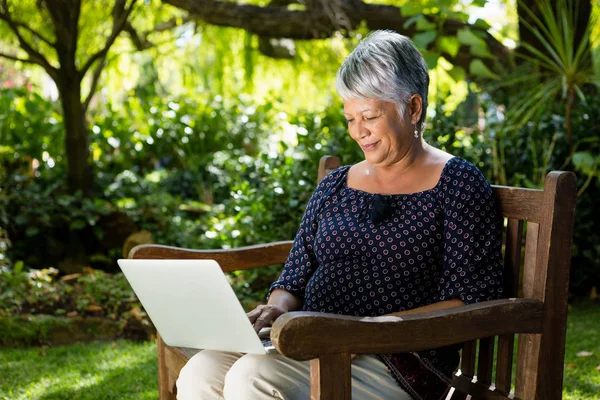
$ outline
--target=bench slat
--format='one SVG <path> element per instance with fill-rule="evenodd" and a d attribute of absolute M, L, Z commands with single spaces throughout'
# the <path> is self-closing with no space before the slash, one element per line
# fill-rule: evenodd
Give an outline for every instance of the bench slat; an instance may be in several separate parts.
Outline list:
<path fill-rule="evenodd" d="M 140 245 L 133 248 L 129 254 L 129 258 L 140 259 L 212 259 L 218 262 L 222 269 L 226 272 L 251 269 L 272 265 L 284 263 L 288 256 L 293 243 L 292 241 L 282 241 L 252 246 L 242 247 L 234 249 L 202 250 L 197 250 L 185 249 L 167 246 L 155 245 Z"/>

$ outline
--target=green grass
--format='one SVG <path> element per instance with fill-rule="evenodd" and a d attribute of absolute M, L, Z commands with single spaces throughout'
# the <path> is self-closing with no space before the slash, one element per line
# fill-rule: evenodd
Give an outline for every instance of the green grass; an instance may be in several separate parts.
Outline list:
<path fill-rule="evenodd" d="M 156 346 L 154 342 L 146 342 L 138 343 L 121 340 L 115 342 L 80 344 L 50 348 L 0 349 L 0 400 L 56 400 L 127 399 L 134 400 L 157 399 L 157 387 Z"/>
<path fill-rule="evenodd" d="M 567 326 L 567 332 L 563 400 L 600 400 L 600 371 L 596 369 L 600 364 L 600 304 L 576 304 L 569 312 Z M 582 351 L 592 352 L 593 356 L 579 357 L 576 354 Z"/>
<path fill-rule="evenodd" d="M 158 399 L 157 388 L 156 348 L 154 342 L 131 342 L 122 340 L 108 343 L 81 344 L 49 348 L 43 347 L 24 349 L 0 349 L 0 400 L 60 400 L 65 399 L 90 400 L 129 399 L 133 400 Z M 600 371 L 596 370 L 600 363 L 600 306 L 591 304 L 578 304 L 569 312 L 565 363 L 564 400 L 600 400 Z M 576 354 L 581 351 L 593 352 L 592 356 L 577 358 Z"/>

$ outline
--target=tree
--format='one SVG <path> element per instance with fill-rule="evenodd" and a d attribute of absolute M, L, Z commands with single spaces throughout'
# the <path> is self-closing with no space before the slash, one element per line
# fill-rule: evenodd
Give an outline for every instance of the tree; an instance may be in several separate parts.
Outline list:
<path fill-rule="evenodd" d="M 142 33 L 134 27 L 134 16 L 138 19 L 147 15 L 148 8 L 143 9 L 139 0 L 109 0 L 105 1 L 83 0 L 0 0 L 0 27 L 6 30 L 3 41 L 13 39 L 13 53 L 0 51 L 0 57 L 19 62 L 41 66 L 56 84 L 62 109 L 65 132 L 65 151 L 67 162 L 67 182 L 70 193 L 80 192 L 91 197 L 93 177 L 90 155 L 90 137 L 86 115 L 111 49 L 122 32 L 128 32 L 135 46 L 140 50 L 150 47 L 149 33 L 167 30 L 185 21 L 178 17 L 156 23 L 152 29 Z M 82 88 L 88 86 L 87 94 L 83 97 Z"/>
<path fill-rule="evenodd" d="M 347 32 L 355 30 L 364 22 L 369 30 L 384 29 L 392 29 L 411 37 L 428 30 L 432 33 L 437 32 L 447 37 L 459 35 L 467 29 L 475 35 L 475 39 L 456 42 L 456 45 L 444 46 L 438 49 L 445 58 L 453 64 L 469 70 L 472 62 L 472 53 L 468 50 L 474 40 L 482 40 L 487 46 L 488 53 L 483 58 L 483 62 L 491 67 L 493 58 L 507 63 L 510 51 L 487 31 L 489 25 L 479 20 L 472 24 L 467 22 L 468 15 L 453 12 L 452 8 L 456 2 L 451 0 L 435 1 L 426 1 L 421 4 L 410 2 L 401 7 L 389 5 L 367 3 L 360 0 L 273 0 L 266 6 L 262 6 L 231 1 L 209 0 L 162 0 L 170 4 L 189 12 L 193 17 L 213 25 L 242 28 L 248 32 L 259 36 L 263 40 L 284 38 L 300 40 L 323 39 L 333 36 L 337 32 Z M 431 49 L 439 45 L 436 36 L 427 34 L 423 39 L 424 44 Z M 417 15 L 427 7 L 439 10 L 427 15 Z M 484 5 L 487 0 L 476 0 L 474 4 Z M 419 17 L 423 17 L 422 25 L 415 23 Z"/>

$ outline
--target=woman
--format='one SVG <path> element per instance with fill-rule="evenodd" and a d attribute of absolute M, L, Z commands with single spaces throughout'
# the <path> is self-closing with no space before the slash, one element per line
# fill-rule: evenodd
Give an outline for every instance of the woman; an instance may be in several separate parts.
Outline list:
<path fill-rule="evenodd" d="M 368 35 L 346 59 L 338 72 L 337 89 L 344 102 L 344 111 L 350 135 L 364 151 L 365 160 L 355 165 L 342 167 L 330 173 L 321 181 L 309 202 L 291 252 L 279 279 L 271 285 L 268 303 L 247 314 L 258 332 L 287 311 L 302 310 L 360 316 L 400 315 L 455 307 L 465 304 L 498 298 L 501 293 L 501 223 L 497 214 L 490 186 L 477 168 L 468 162 L 427 145 L 422 139 L 429 81 L 426 63 L 408 38 L 390 31 L 378 31 Z M 297 362 L 278 355 L 257 355 L 204 351 L 193 357 L 182 371 L 178 383 L 179 399 L 309 399 L 309 362 Z M 440 399 L 448 390 L 452 374 L 458 364 L 460 345 L 410 354 L 359 355 L 352 360 L 352 399 Z"/>

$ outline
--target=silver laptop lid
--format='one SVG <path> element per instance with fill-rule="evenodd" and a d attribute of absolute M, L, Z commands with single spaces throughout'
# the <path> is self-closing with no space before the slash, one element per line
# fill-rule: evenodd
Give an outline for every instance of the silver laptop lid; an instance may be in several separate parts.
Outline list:
<path fill-rule="evenodd" d="M 262 354 L 266 352 L 264 347 L 247 317 L 234 292 L 217 262 L 213 260 L 145 260 L 121 259 L 117 262 L 165 343 L 171 346 Z"/>

